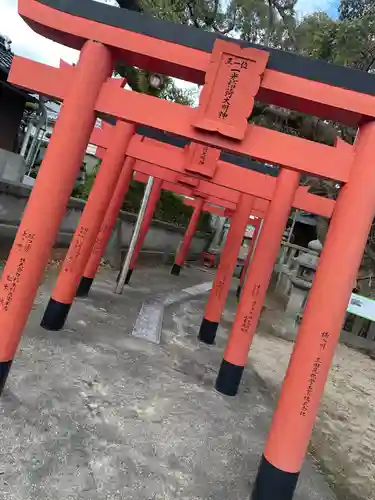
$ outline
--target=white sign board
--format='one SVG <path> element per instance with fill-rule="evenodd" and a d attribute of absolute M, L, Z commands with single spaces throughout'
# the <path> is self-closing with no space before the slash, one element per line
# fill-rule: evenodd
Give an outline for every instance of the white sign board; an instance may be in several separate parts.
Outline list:
<path fill-rule="evenodd" d="M 254 234 L 255 230 L 255 227 L 251 225 L 247 225 L 246 231 L 245 233 L 245 237 L 250 238 L 252 238 Z"/>
<path fill-rule="evenodd" d="M 373 321 L 375 321 L 375 301 L 372 299 L 358 295 L 354 293 L 351 296 L 347 310 L 347 312 L 351 313 L 357 316 Z"/>

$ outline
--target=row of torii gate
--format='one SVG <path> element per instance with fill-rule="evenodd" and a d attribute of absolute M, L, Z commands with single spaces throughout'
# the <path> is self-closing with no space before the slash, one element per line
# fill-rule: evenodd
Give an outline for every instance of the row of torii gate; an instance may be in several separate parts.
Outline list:
<path fill-rule="evenodd" d="M 354 282 L 375 212 L 375 121 L 375 76 L 226 38 L 186 26 L 176 25 L 140 14 L 85 0 L 19 0 L 19 13 L 35 31 L 51 39 L 82 51 L 77 65 L 53 68 L 15 56 L 9 78 L 13 84 L 63 101 L 60 115 L 3 273 L 0 289 L 0 390 L 4 387 L 88 142 L 96 144 L 103 161 L 42 321 L 45 328 L 56 329 L 63 327 L 76 293 L 87 295 L 133 173 L 154 177 L 150 214 L 163 187 L 195 198 L 195 211 L 172 272 L 179 273 L 201 209 L 217 204 L 232 215 L 232 223 L 199 332 L 200 341 L 213 344 L 243 235 L 251 213 L 264 220 L 217 377 L 216 389 L 231 396 L 237 393 L 282 236 L 292 206 L 331 218 L 329 231 L 289 365 L 252 492 L 252 500 L 288 500 L 292 499 Z M 359 128 L 354 147 L 339 141 L 332 147 L 249 124 L 255 99 Z M 204 85 L 197 110 L 123 89 L 120 81 L 111 78 L 116 61 Z M 312 195 L 299 185 L 302 174 L 332 179 L 344 185 L 336 202 Z M 281 166 L 277 179 L 252 170 L 246 157 Z M 108 122 L 101 130 L 93 127 L 97 116 Z M 186 139 L 181 148 L 175 144 L 176 135 Z M 119 279 L 130 280 L 130 274 Z"/>

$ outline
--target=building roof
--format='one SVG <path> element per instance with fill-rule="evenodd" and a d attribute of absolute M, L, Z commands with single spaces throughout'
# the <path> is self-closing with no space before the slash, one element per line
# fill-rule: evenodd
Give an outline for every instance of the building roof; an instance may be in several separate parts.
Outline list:
<path fill-rule="evenodd" d="M 13 53 L 10 49 L 9 44 L 6 38 L 0 34 L 0 71 L 1 71 L 7 75 L 9 72 L 11 65 L 13 57 Z"/>
<path fill-rule="evenodd" d="M 316 226 L 317 223 L 315 218 L 312 214 L 308 214 L 304 213 L 302 214 L 298 214 L 296 218 L 296 222 L 311 226 Z"/>
<path fill-rule="evenodd" d="M 11 42 L 8 38 L 0 34 L 0 86 L 10 89 L 17 94 L 22 96 L 28 101 L 37 103 L 39 99 L 35 96 L 36 97 L 32 96 L 25 91 L 12 85 L 7 82 L 7 78 L 12 62 L 14 55 L 10 47 Z"/>

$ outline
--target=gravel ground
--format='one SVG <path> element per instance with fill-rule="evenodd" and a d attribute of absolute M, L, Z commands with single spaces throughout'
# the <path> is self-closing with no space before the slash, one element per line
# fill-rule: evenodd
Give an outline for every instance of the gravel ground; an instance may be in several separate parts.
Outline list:
<path fill-rule="evenodd" d="M 226 398 L 212 389 L 222 354 L 222 346 L 207 347 L 197 341 L 197 332 L 205 300 L 192 300 L 166 308 L 161 346 L 132 337 L 131 332 L 142 303 L 157 293 L 166 293 L 207 281 L 209 272 L 187 268 L 178 279 L 170 275 L 169 268 L 154 268 L 138 269 L 123 296 L 114 296 L 112 292 L 116 273 L 110 270 L 102 270 L 88 299 L 75 300 L 64 330 L 51 333 L 39 327 L 53 281 L 50 274 L 40 289 L 0 405 L 0 500 L 248 500 L 271 419 L 274 402 L 267 387 L 250 366 L 244 377 L 244 389 L 238 398 Z M 302 471 L 295 500 L 336 500 L 322 473 L 310 457 Z"/>

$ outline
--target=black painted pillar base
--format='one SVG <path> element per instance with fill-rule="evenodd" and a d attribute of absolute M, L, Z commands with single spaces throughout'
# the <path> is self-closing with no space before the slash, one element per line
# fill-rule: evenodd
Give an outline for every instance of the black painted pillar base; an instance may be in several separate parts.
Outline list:
<path fill-rule="evenodd" d="M 12 360 L 8 361 L 6 361 L 0 362 L 0 395 L 2 394 L 5 384 L 9 374 L 10 369 L 12 364 Z"/>
<path fill-rule="evenodd" d="M 198 336 L 198 339 L 202 342 L 207 344 L 210 345 L 214 344 L 218 327 L 220 325 L 216 322 L 212 322 L 204 318 L 203 318 L 202 322 Z"/>
<path fill-rule="evenodd" d="M 90 278 L 83 276 L 78 287 L 76 294 L 77 297 L 87 297 L 91 288 L 94 278 Z"/>
<path fill-rule="evenodd" d="M 294 473 L 286 472 L 274 466 L 263 456 L 260 464 L 251 497 L 251 500 L 292 500 L 296 487 L 299 475 L 299 473 Z"/>
<path fill-rule="evenodd" d="M 171 270 L 171 274 L 175 276 L 179 276 L 181 271 L 181 269 L 182 267 L 176 264 L 174 264 Z"/>
<path fill-rule="evenodd" d="M 241 294 L 242 290 L 242 286 L 240 285 L 239 284 L 237 288 L 236 295 L 237 299 L 240 299 Z"/>
<path fill-rule="evenodd" d="M 72 304 L 66 304 L 56 301 L 52 297 L 48 304 L 41 322 L 42 327 L 47 330 L 56 331 L 61 330 L 64 326 Z"/>
<path fill-rule="evenodd" d="M 127 285 L 129 284 L 133 271 L 133 269 L 129 269 L 126 276 L 125 283 Z"/>
<path fill-rule="evenodd" d="M 233 396 L 237 395 L 242 376 L 244 370 L 244 366 L 238 366 L 231 363 L 223 359 L 222 363 L 220 367 L 215 386 L 216 390 L 221 393 L 229 396 Z"/>

